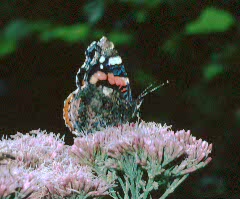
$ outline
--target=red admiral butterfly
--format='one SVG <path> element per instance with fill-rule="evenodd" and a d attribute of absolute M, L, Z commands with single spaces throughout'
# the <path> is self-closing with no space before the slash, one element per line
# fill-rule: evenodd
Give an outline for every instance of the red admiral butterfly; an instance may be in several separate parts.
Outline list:
<path fill-rule="evenodd" d="M 79 135 L 80 132 L 92 132 L 108 126 L 113 126 L 124 123 L 137 116 L 138 117 L 140 107 L 144 96 L 148 93 L 160 87 L 160 86 L 153 88 L 151 84 L 137 99 L 133 100 L 128 77 L 121 58 L 118 53 L 114 48 L 114 44 L 105 37 L 102 37 L 99 42 L 94 41 L 87 49 L 85 53 L 86 57 L 85 61 L 77 73 L 76 78 L 76 83 L 77 89 L 68 96 L 64 103 L 63 116 L 66 125 L 74 134 Z"/>

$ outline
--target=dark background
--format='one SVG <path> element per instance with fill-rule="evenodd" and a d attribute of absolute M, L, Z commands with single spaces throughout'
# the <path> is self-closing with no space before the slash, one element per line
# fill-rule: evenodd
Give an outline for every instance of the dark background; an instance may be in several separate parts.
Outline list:
<path fill-rule="evenodd" d="M 240 2 L 223 0 L 218 1 L 172 0 L 126 0 L 60 1 L 52 0 L 30 1 L 2 0 L 0 6 L 0 134 L 14 134 L 18 131 L 25 133 L 38 128 L 56 133 L 65 134 L 67 144 L 72 144 L 72 135 L 65 126 L 62 116 L 63 103 L 66 98 L 75 88 L 75 75 L 85 59 L 84 51 L 91 42 L 99 39 L 104 35 L 114 42 L 115 46 L 122 58 L 129 75 L 132 89 L 135 97 L 151 83 L 156 81 L 162 83 L 169 79 L 171 83 L 146 96 L 142 108 L 142 120 L 170 124 L 174 130 L 190 129 L 193 135 L 213 143 L 212 162 L 205 168 L 191 175 L 169 198 L 228 198 L 235 199 L 239 198 L 240 138 L 240 78 Z"/>

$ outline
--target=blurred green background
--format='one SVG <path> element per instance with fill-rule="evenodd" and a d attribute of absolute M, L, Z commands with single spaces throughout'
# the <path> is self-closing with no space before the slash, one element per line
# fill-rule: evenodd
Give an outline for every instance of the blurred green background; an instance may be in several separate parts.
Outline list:
<path fill-rule="evenodd" d="M 214 144 L 212 156 L 213 160 L 207 167 L 194 174 L 185 182 L 168 198 L 190 198 L 198 199 L 202 198 L 233 199 L 239 198 L 240 173 L 239 175 L 240 161 L 239 151 L 240 147 L 240 69 L 240 1 L 221 0 L 217 1 L 173 0 L 124 0 L 60 1 L 52 0 L 30 1 L 2 0 L 0 4 L 0 115 L 0 134 L 14 134 L 18 131 L 25 132 L 39 128 L 57 133 L 66 134 L 66 140 L 68 144 L 72 144 L 72 136 L 64 124 L 62 117 L 63 101 L 75 88 L 75 75 L 85 59 L 84 51 L 91 42 L 99 39 L 104 35 L 114 42 L 115 46 L 122 58 L 129 75 L 134 97 L 151 83 L 156 81 L 162 83 L 169 80 L 170 84 L 147 96 L 142 106 L 142 119 L 146 121 L 154 121 L 173 125 L 173 130 L 190 129 L 193 135 Z"/>

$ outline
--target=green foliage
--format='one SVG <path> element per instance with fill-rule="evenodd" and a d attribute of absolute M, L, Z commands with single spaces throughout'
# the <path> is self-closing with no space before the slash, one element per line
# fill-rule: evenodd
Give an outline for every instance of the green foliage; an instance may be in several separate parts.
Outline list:
<path fill-rule="evenodd" d="M 117 180 L 119 183 L 118 188 L 119 186 L 121 191 L 116 191 L 115 187 L 110 189 L 110 195 L 115 199 L 148 199 L 153 197 L 151 195 L 154 190 L 158 190 L 158 197 L 161 195 L 162 189 L 165 190 L 160 198 L 163 199 L 167 198 L 169 194 L 173 193 L 176 188 L 189 176 L 189 174 L 176 176 L 174 180 L 169 179 L 167 176 L 168 171 L 165 170 L 163 165 L 161 165 L 156 161 L 151 160 L 147 159 L 147 166 L 141 166 L 135 163 L 139 160 L 135 155 L 128 155 L 124 155 L 118 162 L 120 166 L 122 172 L 119 172 L 117 176 Z M 171 170 L 169 169 L 169 175 Z"/>
<path fill-rule="evenodd" d="M 48 28 L 49 28 L 50 24 L 49 22 L 44 21 L 40 21 L 34 22 L 22 20 L 16 20 L 10 22 L 1 33 L 0 46 L 0 57 L 13 53 L 16 49 L 18 45 L 17 45 L 19 41 L 25 38 L 30 34 L 34 33 L 38 33 L 43 31 Z"/>
<path fill-rule="evenodd" d="M 31 33 L 41 33 L 46 30 L 51 28 L 52 26 L 52 24 L 48 21 L 43 21 L 39 20 L 41 21 L 28 21 L 24 24 L 26 25 L 25 28 L 28 29 L 28 33 L 30 34 Z M 27 37 L 27 34 L 26 35 Z"/>
<path fill-rule="evenodd" d="M 26 22 L 22 20 L 15 20 L 17 21 L 13 21 L 8 24 L 5 29 L 3 33 L 3 35 L 5 39 L 14 40 L 19 40 L 23 38 L 31 31 L 30 28 Z"/>
<path fill-rule="evenodd" d="M 57 26 L 46 21 L 39 21 L 33 22 L 29 21 L 29 22 L 22 20 L 17 20 L 8 24 L 5 28 L 1 33 L 0 46 L 0 57 L 10 54 L 14 52 L 18 46 L 18 41 L 23 39 L 30 34 L 37 33 L 42 41 L 48 42 L 54 40 L 61 40 L 70 43 L 83 42 L 87 41 L 89 37 L 98 39 L 105 34 L 103 30 L 96 30 L 92 31 L 91 27 L 86 23 L 72 25 L 66 26 Z M 132 34 L 122 32 L 113 31 L 109 33 L 109 37 L 114 43 L 118 45 L 122 45 L 127 43 L 131 43 L 134 39 Z M 96 19 L 90 19 L 93 24 Z"/>
<path fill-rule="evenodd" d="M 14 52 L 17 46 L 17 42 L 28 34 L 29 30 L 29 29 L 26 24 L 25 21 L 20 20 L 16 20 L 9 23 L 1 33 L 0 46 L 0 57 L 6 55 L 10 54 L 10 53 Z M 16 34 L 17 33 L 19 34 Z"/>
<path fill-rule="evenodd" d="M 108 34 L 108 36 L 109 40 L 113 42 L 114 44 L 119 45 L 127 44 L 128 42 L 128 44 L 132 42 L 134 39 L 132 34 L 121 32 L 112 32 Z"/>
<path fill-rule="evenodd" d="M 14 52 L 16 48 L 16 42 L 14 41 L 2 39 L 0 41 L 0 57 L 2 57 L 9 54 Z"/>
<path fill-rule="evenodd" d="M 49 30 L 43 32 L 40 37 L 41 37 L 41 39 L 45 41 L 49 41 L 55 39 L 59 39 L 67 42 L 74 43 L 72 42 L 84 41 L 87 39 L 90 33 L 90 27 L 86 24 L 76 24 L 78 25 L 66 26 L 62 26 L 53 28 Z"/>
<path fill-rule="evenodd" d="M 89 1 L 84 7 L 84 12 L 85 14 L 88 18 L 89 23 L 94 24 L 98 22 L 99 22 L 99 20 L 103 17 L 104 13 L 105 5 L 104 6 L 104 1 L 100 0 L 92 0 L 94 1 Z"/>
<path fill-rule="evenodd" d="M 209 64 L 211 65 L 207 65 L 203 70 L 203 74 L 205 79 L 207 80 L 211 80 L 220 74 L 221 74 L 225 71 L 224 70 L 223 66 L 222 66 L 218 64 Z"/>
<path fill-rule="evenodd" d="M 143 171 L 136 162 L 135 158 L 131 156 L 124 156 L 121 161 L 122 169 L 124 173 L 123 177 L 119 176 L 118 179 L 121 188 L 124 194 L 124 198 L 139 199 L 147 199 L 151 191 L 158 188 L 158 186 L 153 186 L 158 183 L 155 183 L 152 177 L 146 182 L 143 175 L 144 175 Z M 123 199 L 123 197 L 112 189 L 111 194 L 114 199 Z"/>
<path fill-rule="evenodd" d="M 217 32 L 224 32 L 228 30 L 234 25 L 235 21 L 234 17 L 228 12 L 224 10 L 220 10 L 213 7 L 209 7 L 205 9 L 204 10 L 201 14 L 198 19 L 194 21 L 189 23 L 185 28 L 186 33 L 189 34 L 207 34 Z"/>

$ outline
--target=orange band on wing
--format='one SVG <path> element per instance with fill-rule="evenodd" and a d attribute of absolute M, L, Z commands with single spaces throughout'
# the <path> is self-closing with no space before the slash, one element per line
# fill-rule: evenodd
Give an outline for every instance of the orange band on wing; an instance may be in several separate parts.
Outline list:
<path fill-rule="evenodd" d="M 120 87 L 120 88 L 127 85 L 126 81 L 124 77 L 121 77 L 115 76 L 115 81 L 116 85 Z"/>
<path fill-rule="evenodd" d="M 107 75 L 103 72 L 99 71 L 96 73 L 96 75 L 99 81 L 100 80 L 106 80 L 107 79 Z"/>
<path fill-rule="evenodd" d="M 68 113 L 69 115 L 70 104 L 74 96 L 74 95 L 75 94 L 71 93 L 64 102 L 63 115 L 64 121 L 65 119 L 65 124 L 70 128 L 68 129 L 73 130 L 73 127 L 70 121 L 69 117 Z"/>
<path fill-rule="evenodd" d="M 107 76 L 104 72 L 98 71 L 90 78 L 90 83 L 92 84 L 96 84 L 100 79 L 100 81 L 104 80 L 108 80 L 108 81 L 111 85 L 115 85 L 119 87 L 120 90 L 123 87 L 127 86 L 128 78 L 124 77 L 114 76 L 114 74 L 112 73 L 108 73 Z M 126 92 L 127 90 L 128 89 L 124 88 L 120 91 L 122 92 Z"/>
<path fill-rule="evenodd" d="M 114 76 L 112 73 L 108 73 L 108 82 L 112 85 L 116 84 L 115 83 Z"/>
<path fill-rule="evenodd" d="M 107 75 L 103 72 L 99 71 L 97 72 L 93 75 L 91 77 L 89 82 L 92 84 L 96 84 L 98 81 L 99 80 L 106 80 L 107 79 Z"/>

